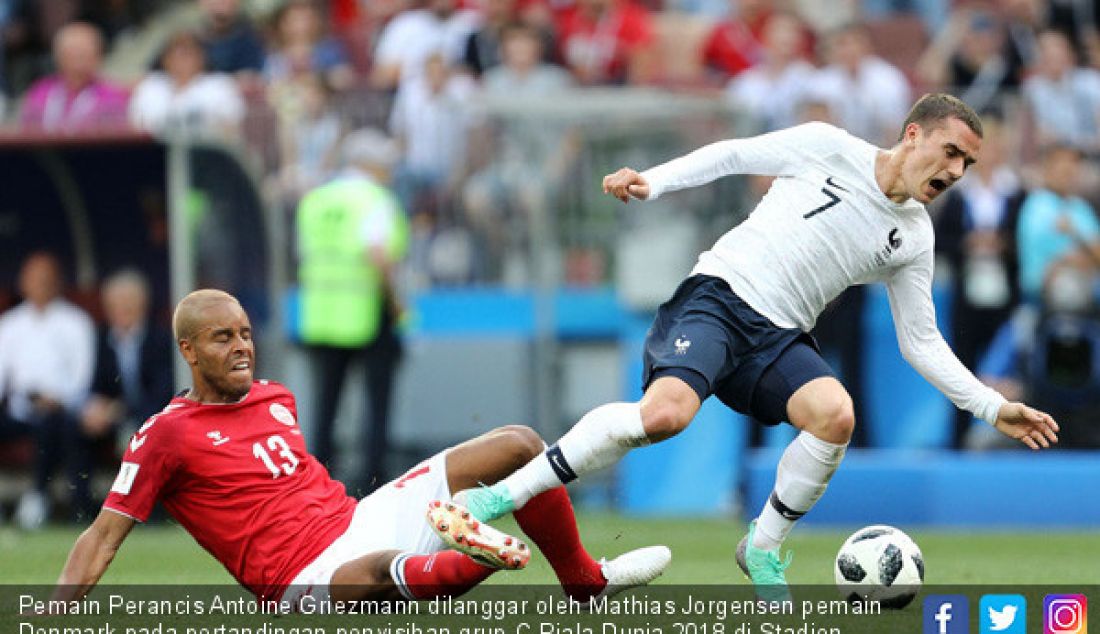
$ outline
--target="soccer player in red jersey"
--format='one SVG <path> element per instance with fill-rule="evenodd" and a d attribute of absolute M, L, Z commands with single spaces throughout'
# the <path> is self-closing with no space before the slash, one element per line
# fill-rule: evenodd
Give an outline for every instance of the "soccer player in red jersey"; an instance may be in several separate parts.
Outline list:
<path fill-rule="evenodd" d="M 358 502 L 306 450 L 293 395 L 279 383 L 253 379 L 254 349 L 249 319 L 236 299 L 223 291 L 198 290 L 185 297 L 176 308 L 172 324 L 178 346 L 192 373 L 192 387 L 151 418 L 132 436 L 117 478 L 96 520 L 77 540 L 62 571 L 54 599 L 83 597 L 99 580 L 135 523 L 146 519 L 158 499 L 174 518 L 244 586 L 258 597 L 296 602 L 307 594 L 320 600 L 418 599 L 463 593 L 500 568 L 523 568 L 530 556 L 524 543 L 475 520 L 463 508 L 446 501 L 454 492 L 500 479 L 541 453 L 545 444 L 531 429 L 519 426 L 502 427 L 438 454 Z M 594 560 L 581 545 L 570 500 L 562 486 L 539 496 L 514 515 L 519 525 L 546 556 L 568 595 L 581 601 L 651 581 L 666 568 L 671 556 L 663 545 L 640 549 L 606 562 Z"/>

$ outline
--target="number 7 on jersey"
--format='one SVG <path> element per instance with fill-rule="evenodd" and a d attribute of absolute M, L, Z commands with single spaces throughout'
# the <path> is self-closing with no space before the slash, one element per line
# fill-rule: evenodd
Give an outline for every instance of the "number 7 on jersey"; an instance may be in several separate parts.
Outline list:
<path fill-rule="evenodd" d="M 826 186 L 821 188 L 821 192 L 827 196 L 830 200 L 826 203 L 804 214 L 804 219 L 809 219 L 818 214 L 840 203 L 842 199 L 829 188 L 830 187 L 849 193 L 851 192 L 833 181 L 831 176 L 826 179 Z"/>

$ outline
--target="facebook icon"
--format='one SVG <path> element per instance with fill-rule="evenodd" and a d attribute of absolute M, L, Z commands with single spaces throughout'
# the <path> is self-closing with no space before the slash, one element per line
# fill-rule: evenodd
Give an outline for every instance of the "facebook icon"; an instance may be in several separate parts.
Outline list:
<path fill-rule="evenodd" d="M 923 605 L 923 634 L 969 634 L 969 621 L 968 598 L 964 595 L 930 595 L 925 597 Z"/>

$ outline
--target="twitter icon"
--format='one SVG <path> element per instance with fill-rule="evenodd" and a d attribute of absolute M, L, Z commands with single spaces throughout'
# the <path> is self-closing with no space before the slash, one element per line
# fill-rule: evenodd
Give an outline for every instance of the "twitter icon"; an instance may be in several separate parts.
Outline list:
<path fill-rule="evenodd" d="M 1026 599 L 1022 595 L 1010 594 L 1002 595 L 985 595 L 981 598 L 979 610 L 980 620 L 980 634 L 994 633 L 1001 634 L 1026 634 Z"/>

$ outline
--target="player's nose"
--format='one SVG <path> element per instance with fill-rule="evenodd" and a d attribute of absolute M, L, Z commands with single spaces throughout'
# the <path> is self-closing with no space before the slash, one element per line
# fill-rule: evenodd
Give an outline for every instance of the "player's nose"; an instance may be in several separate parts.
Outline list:
<path fill-rule="evenodd" d="M 966 165 L 964 159 L 960 158 L 951 162 L 948 167 L 948 172 L 955 181 L 961 178 L 965 172 Z"/>

